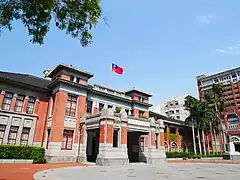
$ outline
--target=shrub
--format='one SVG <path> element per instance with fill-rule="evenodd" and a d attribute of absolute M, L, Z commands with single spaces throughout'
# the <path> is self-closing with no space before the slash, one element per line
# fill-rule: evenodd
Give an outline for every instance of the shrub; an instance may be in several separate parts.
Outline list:
<path fill-rule="evenodd" d="M 196 155 L 192 152 L 166 152 L 167 159 L 168 158 L 193 158 L 208 157 L 222 157 L 225 155 L 221 154 L 207 154 L 206 156 L 202 155 L 202 157 L 200 154 L 196 154 Z"/>
<path fill-rule="evenodd" d="M 0 159 L 32 159 L 33 161 L 33 163 L 43 163 L 45 162 L 44 155 L 45 157 L 45 152 L 44 148 L 40 147 L 28 146 L 24 146 L 6 145 L 0 145 Z"/>

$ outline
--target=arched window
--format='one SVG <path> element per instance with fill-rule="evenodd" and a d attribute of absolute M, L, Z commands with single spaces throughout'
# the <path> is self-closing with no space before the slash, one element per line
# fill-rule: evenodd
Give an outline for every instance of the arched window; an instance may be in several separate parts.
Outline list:
<path fill-rule="evenodd" d="M 181 152 L 186 152 L 186 145 L 187 144 L 183 143 L 181 145 Z"/>
<path fill-rule="evenodd" d="M 177 152 L 178 151 L 178 147 L 176 143 L 173 142 L 171 146 L 171 151 L 173 152 Z"/>

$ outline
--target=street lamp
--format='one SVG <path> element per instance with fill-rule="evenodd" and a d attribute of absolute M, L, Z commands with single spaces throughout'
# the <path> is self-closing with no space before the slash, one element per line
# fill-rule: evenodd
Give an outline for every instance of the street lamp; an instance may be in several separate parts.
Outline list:
<path fill-rule="evenodd" d="M 76 162 L 77 163 L 79 163 L 80 155 L 80 148 L 81 140 L 82 132 L 82 128 L 84 124 L 84 122 L 80 122 L 79 129 L 79 138 L 78 151 Z"/>

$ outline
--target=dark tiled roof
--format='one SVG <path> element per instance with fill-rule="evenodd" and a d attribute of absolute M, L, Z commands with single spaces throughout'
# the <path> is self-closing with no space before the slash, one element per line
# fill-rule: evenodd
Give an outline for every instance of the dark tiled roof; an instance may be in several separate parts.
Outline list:
<path fill-rule="evenodd" d="M 131 93 L 136 93 L 145 95 L 149 97 L 152 97 L 152 95 L 143 91 L 135 89 L 131 89 L 133 90 L 125 91 L 126 96 L 127 95 Z"/>
<path fill-rule="evenodd" d="M 89 78 L 92 78 L 94 75 L 93 74 L 83 70 L 77 68 L 70 65 L 63 64 L 59 64 L 57 67 L 48 74 L 49 77 L 53 77 L 54 76 L 59 72 L 64 69 L 68 69 L 66 70 L 71 71 L 73 72 L 83 74 L 81 75 L 85 76 Z"/>
<path fill-rule="evenodd" d="M 158 112 L 149 111 L 149 113 L 150 117 L 154 117 L 164 120 L 175 123 L 178 123 L 182 125 L 185 125 L 185 122 L 180 120 L 174 119 L 171 118 L 161 114 L 157 113 Z"/>
<path fill-rule="evenodd" d="M 14 73 L 8 72 L 4 72 L 0 71 L 0 79 L 12 81 L 16 83 L 19 83 L 32 86 L 39 88 L 46 89 L 48 89 L 48 87 L 47 87 L 50 82 L 50 80 L 45 79 L 38 77 L 26 74 Z"/>

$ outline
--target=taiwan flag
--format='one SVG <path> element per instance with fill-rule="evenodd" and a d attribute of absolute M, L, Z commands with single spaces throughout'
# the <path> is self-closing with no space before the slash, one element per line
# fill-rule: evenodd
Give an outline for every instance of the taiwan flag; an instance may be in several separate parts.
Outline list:
<path fill-rule="evenodd" d="M 112 71 L 118 74 L 122 75 L 123 73 L 123 68 L 117 65 L 112 63 Z"/>

